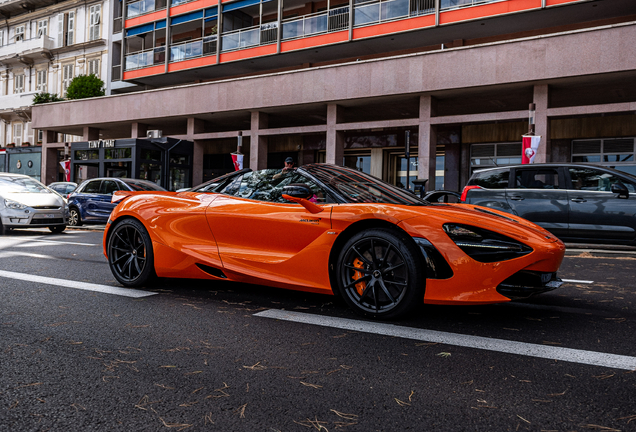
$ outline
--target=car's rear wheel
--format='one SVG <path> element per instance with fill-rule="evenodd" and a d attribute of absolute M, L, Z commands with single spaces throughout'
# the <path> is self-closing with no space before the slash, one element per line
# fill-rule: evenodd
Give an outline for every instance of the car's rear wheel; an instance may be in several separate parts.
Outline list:
<path fill-rule="evenodd" d="M 68 225 L 71 226 L 81 226 L 82 222 L 80 214 L 78 209 L 74 207 L 73 207 L 69 209 L 69 214 Z"/>
<path fill-rule="evenodd" d="M 66 228 L 66 226 L 61 226 L 57 225 L 59 226 L 50 226 L 49 228 L 51 232 L 56 234 L 58 233 L 62 233 Z"/>
<path fill-rule="evenodd" d="M 137 287 L 145 285 L 155 277 L 154 266 L 154 258 L 151 239 L 146 229 L 141 222 L 134 219 L 126 219 L 114 226 L 108 240 L 107 247 L 109 265 L 113 274 L 118 281 L 125 286 L 130 287 Z"/>
<path fill-rule="evenodd" d="M 388 319 L 405 315 L 422 305 L 426 280 L 423 259 L 412 239 L 405 234 L 389 229 L 378 228 L 361 231 L 348 240 L 339 255 L 337 267 L 337 288 L 344 301 L 358 313 L 375 318 Z"/>

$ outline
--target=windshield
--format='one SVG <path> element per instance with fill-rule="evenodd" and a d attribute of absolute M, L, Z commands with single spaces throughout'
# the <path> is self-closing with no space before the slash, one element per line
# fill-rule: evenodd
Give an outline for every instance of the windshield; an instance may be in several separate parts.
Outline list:
<path fill-rule="evenodd" d="M 339 167 L 325 164 L 316 164 L 303 167 L 303 168 L 321 182 L 336 190 L 341 195 L 350 203 L 380 203 L 410 205 L 424 205 L 428 203 L 422 200 L 412 193 L 382 181 L 374 177 L 364 173 L 343 167 Z"/>
<path fill-rule="evenodd" d="M 127 180 L 122 180 L 134 191 L 165 191 L 165 189 L 158 185 L 149 181 L 137 180 L 125 179 Z"/>
<path fill-rule="evenodd" d="M 17 177 L 2 176 L 0 179 L 0 192 L 5 193 L 52 193 L 51 191 L 38 181 L 29 177 Z"/>

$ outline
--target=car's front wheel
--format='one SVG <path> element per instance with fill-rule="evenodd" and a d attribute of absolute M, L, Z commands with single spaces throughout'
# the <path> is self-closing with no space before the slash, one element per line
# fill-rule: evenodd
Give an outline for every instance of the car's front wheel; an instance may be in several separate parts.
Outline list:
<path fill-rule="evenodd" d="M 339 255 L 337 266 L 337 288 L 344 301 L 358 313 L 375 318 L 388 319 L 405 315 L 422 305 L 426 281 L 423 258 L 412 239 L 405 234 L 395 230 L 377 228 L 361 231 L 348 240 Z"/>
<path fill-rule="evenodd" d="M 155 277 L 154 266 L 154 258 L 151 239 L 146 229 L 142 223 L 134 219 L 126 219 L 114 226 L 109 234 L 107 249 L 109 265 L 114 276 L 123 285 L 129 287 L 136 287 L 143 286 Z"/>
<path fill-rule="evenodd" d="M 68 225 L 71 226 L 78 226 L 82 225 L 82 222 L 80 214 L 78 209 L 74 207 L 73 207 L 69 209 L 69 214 Z"/>
<path fill-rule="evenodd" d="M 51 232 L 56 234 L 61 233 L 66 230 L 66 226 L 62 226 L 58 225 L 59 226 L 50 226 L 49 228 Z"/>

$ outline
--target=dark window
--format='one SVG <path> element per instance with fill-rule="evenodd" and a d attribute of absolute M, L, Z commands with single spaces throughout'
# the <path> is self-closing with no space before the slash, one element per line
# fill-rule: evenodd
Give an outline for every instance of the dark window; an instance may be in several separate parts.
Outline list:
<path fill-rule="evenodd" d="M 619 182 L 625 185 L 630 192 L 635 192 L 636 188 L 635 185 L 616 176 L 611 173 L 591 168 L 569 168 L 573 189 L 577 190 L 596 191 L 611 191 L 611 185 Z"/>
<path fill-rule="evenodd" d="M 112 180 L 103 180 L 100 189 L 100 193 L 103 194 L 111 195 L 116 191 L 120 189 L 118 186 L 117 182 Z"/>
<path fill-rule="evenodd" d="M 85 193 L 99 193 L 100 188 L 101 180 L 95 180 L 97 181 L 92 181 L 87 184 L 84 188 L 82 192 Z"/>
<path fill-rule="evenodd" d="M 555 169 L 517 169 L 515 175 L 515 188 L 541 189 L 559 189 L 558 176 L 558 171 Z"/>
<path fill-rule="evenodd" d="M 484 188 L 495 189 L 502 189 L 508 187 L 509 181 L 510 170 L 506 168 L 506 169 L 497 170 L 493 170 L 482 172 L 474 173 L 473 178 L 469 181 L 469 185 L 477 185 Z"/>

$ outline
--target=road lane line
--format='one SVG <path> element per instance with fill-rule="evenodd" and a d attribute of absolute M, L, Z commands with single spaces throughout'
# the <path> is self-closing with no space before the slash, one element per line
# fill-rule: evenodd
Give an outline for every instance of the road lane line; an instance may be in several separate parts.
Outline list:
<path fill-rule="evenodd" d="M 37 239 L 33 238 L 35 239 L 30 239 L 27 241 L 32 242 L 39 242 L 48 243 L 52 245 L 68 245 L 89 246 L 101 246 L 101 242 L 100 244 L 93 244 L 74 242 L 67 242 L 52 240 Z M 28 243 L 24 243 L 16 246 L 19 247 L 32 247 L 36 245 L 29 245 Z"/>
<path fill-rule="evenodd" d="M 0 270 L 0 277 L 8 278 L 63 287 L 99 292 L 134 298 L 139 298 L 146 297 L 158 294 L 158 293 L 118 287 L 61 279 L 39 276 L 28 274 Z"/>
<path fill-rule="evenodd" d="M 626 356 L 528 343 L 430 330 L 405 327 L 385 323 L 361 321 L 349 319 L 316 315 L 298 312 L 271 309 L 254 314 L 256 316 L 281 320 L 361 332 L 457 346 L 555 360 L 626 370 L 636 370 L 636 357 Z"/>
<path fill-rule="evenodd" d="M 587 284 L 591 284 L 595 281 L 581 280 L 563 279 L 562 280 L 561 278 L 562 282 L 572 283 Z"/>

